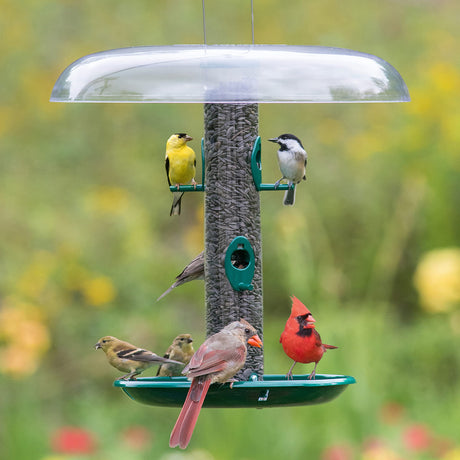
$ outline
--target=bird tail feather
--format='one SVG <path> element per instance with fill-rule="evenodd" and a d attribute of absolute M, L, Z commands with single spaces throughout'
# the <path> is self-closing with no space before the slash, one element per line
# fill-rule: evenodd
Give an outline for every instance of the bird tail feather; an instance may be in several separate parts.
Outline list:
<path fill-rule="evenodd" d="M 295 201 L 295 188 L 290 188 L 285 192 L 283 204 L 286 206 L 289 206 L 294 205 Z"/>
<path fill-rule="evenodd" d="M 210 385 L 210 380 L 200 381 L 197 379 L 193 379 L 185 401 L 175 425 L 171 433 L 169 444 L 170 447 L 175 447 L 179 445 L 180 449 L 185 449 L 189 443 L 202 406 Z"/>
<path fill-rule="evenodd" d="M 161 300 L 164 297 L 168 294 L 176 287 L 176 283 L 173 283 L 168 289 L 157 298 L 157 301 Z"/>
<path fill-rule="evenodd" d="M 184 193 L 185 192 L 174 192 L 173 195 L 173 201 L 170 212 L 170 216 L 176 215 L 180 215 L 181 211 L 181 200 Z"/>

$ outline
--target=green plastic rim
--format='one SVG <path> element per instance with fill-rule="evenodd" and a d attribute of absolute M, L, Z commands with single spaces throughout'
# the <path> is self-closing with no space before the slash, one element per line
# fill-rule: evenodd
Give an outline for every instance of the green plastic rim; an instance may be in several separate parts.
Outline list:
<path fill-rule="evenodd" d="M 354 377 L 341 375 L 317 374 L 315 380 L 309 380 L 307 375 L 294 375 L 293 380 L 287 380 L 284 375 L 264 375 L 263 381 L 252 379 L 248 381 L 234 382 L 232 389 L 229 384 L 212 384 L 208 392 L 203 407 L 214 408 L 255 408 L 312 405 L 328 402 L 343 392 L 348 385 L 356 383 Z M 113 385 L 120 388 L 132 399 L 140 403 L 155 406 L 182 407 L 191 383 L 184 377 L 145 377 L 134 380 L 116 380 Z"/>

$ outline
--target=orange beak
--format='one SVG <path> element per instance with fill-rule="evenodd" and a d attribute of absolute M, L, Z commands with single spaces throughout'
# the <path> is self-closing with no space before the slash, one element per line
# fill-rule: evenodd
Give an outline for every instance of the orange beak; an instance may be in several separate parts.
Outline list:
<path fill-rule="evenodd" d="M 309 317 L 308 315 L 307 322 L 308 323 L 315 323 L 316 321 L 311 314 Z"/>
<path fill-rule="evenodd" d="M 255 347 L 261 348 L 263 345 L 262 341 L 261 340 L 258 335 L 254 335 L 248 340 L 248 344 Z"/>

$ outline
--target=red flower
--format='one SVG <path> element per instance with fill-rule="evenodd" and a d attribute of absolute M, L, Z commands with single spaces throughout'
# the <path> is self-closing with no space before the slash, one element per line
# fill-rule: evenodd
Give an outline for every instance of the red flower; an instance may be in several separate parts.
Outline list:
<path fill-rule="evenodd" d="M 82 428 L 67 426 L 59 429 L 54 432 L 51 440 L 52 448 L 55 452 L 63 454 L 93 454 L 96 450 L 96 443 L 94 438 L 90 432 Z"/>
<path fill-rule="evenodd" d="M 323 460 L 352 460 L 353 456 L 352 449 L 347 445 L 343 445 L 337 444 L 327 447 L 323 452 L 321 458 Z"/>
<path fill-rule="evenodd" d="M 407 449 L 415 452 L 419 452 L 425 450 L 429 448 L 432 442 L 432 436 L 429 430 L 425 425 L 419 424 L 414 424 L 405 429 L 403 436 L 403 442 Z"/>

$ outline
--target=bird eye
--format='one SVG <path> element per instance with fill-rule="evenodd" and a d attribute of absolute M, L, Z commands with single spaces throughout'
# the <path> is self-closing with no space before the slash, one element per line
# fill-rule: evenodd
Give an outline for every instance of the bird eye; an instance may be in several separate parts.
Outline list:
<path fill-rule="evenodd" d="M 103 341 L 102 339 L 102 343 L 106 343 L 108 341 L 104 339 Z"/>
<path fill-rule="evenodd" d="M 246 328 L 245 330 L 245 334 L 246 332 L 247 334 L 251 332 L 250 329 Z"/>

